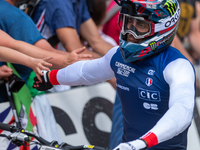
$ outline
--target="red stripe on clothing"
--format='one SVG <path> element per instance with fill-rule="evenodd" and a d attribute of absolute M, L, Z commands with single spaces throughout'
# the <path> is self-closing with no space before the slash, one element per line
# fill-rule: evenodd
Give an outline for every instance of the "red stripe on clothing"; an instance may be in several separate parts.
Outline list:
<path fill-rule="evenodd" d="M 142 137 L 141 140 L 142 138 L 145 142 L 146 141 L 147 144 L 147 148 L 151 147 L 158 144 L 158 140 L 156 135 L 152 132 L 149 132 L 149 133 Z"/>
<path fill-rule="evenodd" d="M 36 117 L 35 117 L 31 107 L 30 108 L 29 115 L 30 121 L 33 126 L 34 127 L 37 123 Z"/>
<path fill-rule="evenodd" d="M 59 85 L 59 82 L 57 80 L 57 72 L 60 70 L 52 70 L 50 73 L 50 78 L 49 76 L 50 82 L 52 85 Z"/>
<path fill-rule="evenodd" d="M 7 124 L 12 125 L 15 121 L 14 115 L 13 115 L 9 123 Z"/>
<path fill-rule="evenodd" d="M 44 15 L 43 15 L 37 27 L 37 29 L 39 29 L 41 25 L 43 20 L 44 20 Z"/>

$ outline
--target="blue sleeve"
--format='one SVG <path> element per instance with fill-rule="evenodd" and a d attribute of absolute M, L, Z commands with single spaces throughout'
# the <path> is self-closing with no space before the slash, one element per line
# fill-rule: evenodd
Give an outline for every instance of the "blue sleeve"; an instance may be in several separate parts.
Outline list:
<path fill-rule="evenodd" d="M 46 3 L 46 7 L 45 20 L 48 25 L 49 26 L 52 33 L 55 34 L 55 30 L 59 28 L 65 27 L 69 27 L 76 28 L 76 15 L 73 9 L 74 9 L 73 5 L 70 0 L 64 0 L 66 1 L 61 0 L 57 0 L 55 4 L 55 0 L 50 0 Z"/>
<path fill-rule="evenodd" d="M 60 28 L 66 27 L 70 27 L 76 29 L 78 32 L 79 34 L 80 30 L 80 25 L 91 17 L 88 10 L 87 4 L 85 0 L 78 1 L 68 0 L 56 0 L 58 1 L 53 0 L 49 0 L 44 4 L 43 5 L 43 10 L 44 8 L 46 9 L 45 16 L 45 21 L 49 27 L 52 33 L 52 34 L 56 34 L 55 31 Z"/>

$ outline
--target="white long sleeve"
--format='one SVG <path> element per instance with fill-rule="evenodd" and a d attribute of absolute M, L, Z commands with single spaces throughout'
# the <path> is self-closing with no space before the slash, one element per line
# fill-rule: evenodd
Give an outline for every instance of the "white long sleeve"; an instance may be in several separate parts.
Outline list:
<path fill-rule="evenodd" d="M 88 61 L 80 61 L 66 67 L 67 68 L 60 69 L 57 73 L 57 81 L 60 83 L 58 84 L 75 86 L 78 85 L 90 85 L 98 83 L 111 79 L 115 77 L 113 72 L 110 66 L 110 61 L 112 57 L 116 51 L 118 47 L 115 47 L 110 50 L 109 50 L 107 54 L 101 58 Z"/>

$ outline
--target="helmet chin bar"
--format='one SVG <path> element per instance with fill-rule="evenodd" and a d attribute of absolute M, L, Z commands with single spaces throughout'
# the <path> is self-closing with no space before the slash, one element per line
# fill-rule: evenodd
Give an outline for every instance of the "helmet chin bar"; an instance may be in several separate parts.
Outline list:
<path fill-rule="evenodd" d="M 125 33 L 127 34 L 122 34 L 122 39 L 127 42 L 128 42 L 128 41 L 127 37 L 129 33 Z M 150 37 L 151 39 L 151 36 L 149 37 L 139 39 L 142 41 L 138 43 L 136 43 L 132 42 L 132 43 L 137 44 L 139 44 L 149 39 Z M 130 34 L 134 37 L 131 32 Z M 136 38 L 136 40 L 137 40 L 137 39 Z"/>

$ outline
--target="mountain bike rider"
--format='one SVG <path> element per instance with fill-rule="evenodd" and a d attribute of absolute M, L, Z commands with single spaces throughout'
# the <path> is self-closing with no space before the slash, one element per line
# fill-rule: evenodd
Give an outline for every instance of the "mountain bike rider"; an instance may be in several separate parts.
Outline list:
<path fill-rule="evenodd" d="M 160 149 L 165 150 L 173 149 L 180 150 L 186 150 L 187 146 L 187 132 L 192 120 L 195 96 L 195 74 L 194 69 L 190 62 L 176 49 L 170 46 L 177 30 L 180 14 L 180 8 L 177 0 L 156 0 L 152 1 L 146 0 L 116 0 L 121 6 L 119 21 L 119 26 L 121 27 L 120 42 L 119 47 L 114 47 L 103 57 L 98 59 L 87 61 L 80 61 L 59 70 L 53 70 L 45 74 L 42 83 L 36 79 L 33 86 L 39 90 L 46 90 L 57 84 L 78 85 L 90 85 L 105 81 L 110 79 L 116 76 L 117 82 L 117 90 L 122 103 L 124 132 L 122 143 L 117 146 L 114 150 L 137 150 L 141 149 L 156 150 Z"/>

